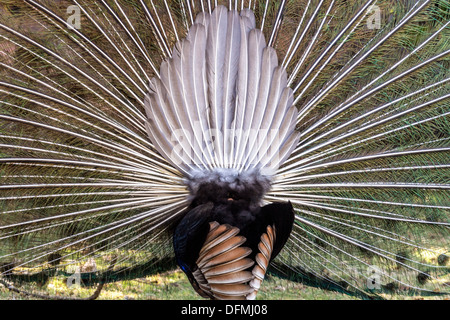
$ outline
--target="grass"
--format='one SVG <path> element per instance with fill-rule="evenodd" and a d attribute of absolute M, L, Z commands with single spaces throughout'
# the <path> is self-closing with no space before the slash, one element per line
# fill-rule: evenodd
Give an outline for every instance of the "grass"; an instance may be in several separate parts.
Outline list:
<path fill-rule="evenodd" d="M 182 272 L 177 270 L 130 281 L 124 281 L 105 285 L 98 299 L 101 300 L 203 300 L 192 288 L 187 278 Z M 314 288 L 307 287 L 301 284 L 274 277 L 267 277 L 262 286 L 258 294 L 257 299 L 262 300 L 345 300 L 353 298 L 343 294 L 326 291 Z M 39 289 L 51 295 L 73 297 L 80 297 L 85 298 L 90 296 L 95 290 L 95 288 L 68 288 L 63 279 L 59 278 L 53 278 L 44 286 Z M 0 300 L 27 300 L 36 298 L 25 297 L 20 294 L 12 292 L 0 284 Z M 24 285 L 23 290 L 34 291 L 32 285 Z"/>
<path fill-rule="evenodd" d="M 133 280 L 106 284 L 97 300 L 203 300 L 192 288 L 186 277 L 181 271 L 179 270 Z M 302 284 L 275 277 L 267 277 L 258 293 L 257 300 L 352 300 L 356 298 L 344 294 L 308 287 Z M 68 288 L 63 278 L 52 278 L 47 284 L 40 288 L 39 292 L 45 292 L 53 296 L 76 297 L 85 298 L 90 296 L 96 289 L 83 287 L 73 288 Z M 0 300 L 29 300 L 38 298 L 23 297 L 25 296 L 10 291 L 0 284 Z M 400 297 L 390 297 L 396 299 L 420 300 L 425 299 L 449 299 L 445 298 Z M 35 291 L 36 287 L 29 285 L 24 285 L 22 289 L 30 291 Z"/>
<path fill-rule="evenodd" d="M 134 280 L 129 280 L 105 284 L 97 300 L 204 300 L 193 289 L 184 273 L 180 269 Z M 356 298 L 343 294 L 309 287 L 299 283 L 267 275 L 256 298 L 262 300 L 351 300 Z M 89 287 L 67 288 L 67 279 L 62 276 L 49 278 L 49 281 L 40 287 L 34 284 L 26 284 L 18 288 L 27 291 L 54 296 L 86 298 L 92 295 L 97 288 Z M 426 235 L 429 240 L 428 247 L 432 248 L 433 252 L 426 250 L 416 250 L 409 252 L 412 259 L 431 265 L 438 265 L 438 255 L 447 251 L 441 246 L 440 239 L 435 239 L 430 235 Z M 0 300 L 22 300 L 35 299 L 10 291 L 0 284 Z M 397 295 L 393 296 L 385 296 L 386 299 L 405 300 L 414 300 L 428 299 L 439 300 L 446 299 L 450 297 L 429 297 Z M 115 255 L 99 255 L 94 264 L 101 270 L 105 270 L 110 264 Z M 402 276 L 408 276 L 407 280 L 412 286 L 417 282 L 417 273 L 412 271 Z M 450 285 L 450 270 L 446 274 L 442 274 L 437 281 Z M 134 257 L 139 253 L 132 251 L 123 251 L 116 254 Z M 400 268 L 396 270 L 394 265 L 383 265 L 393 272 L 401 272 Z M 380 265 L 368 258 L 367 265 Z M 424 286 L 430 285 L 429 290 L 433 290 L 432 280 Z M 391 280 L 382 278 L 382 283 L 387 283 Z M 70 268 L 75 266 L 71 265 L 64 270 L 70 273 Z M 134 265 L 134 260 L 130 260 L 130 266 Z M 86 267 L 80 263 L 79 268 Z M 25 269 L 23 271 L 34 271 Z M 2 252 L 0 247 L 0 257 Z M 71 262 L 67 259 L 66 263 Z M 49 267 L 51 265 L 43 265 Z"/>

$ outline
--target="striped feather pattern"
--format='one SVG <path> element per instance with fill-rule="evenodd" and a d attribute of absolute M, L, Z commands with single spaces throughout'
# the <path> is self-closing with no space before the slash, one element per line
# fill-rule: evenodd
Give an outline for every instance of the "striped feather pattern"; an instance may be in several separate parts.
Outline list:
<path fill-rule="evenodd" d="M 201 290 L 200 295 L 217 299 L 243 299 L 254 300 L 263 280 L 268 267 L 275 240 L 275 232 L 272 226 L 268 226 L 266 233 L 261 234 L 261 240 L 258 245 L 259 252 L 255 255 L 255 261 L 247 257 L 252 253 L 252 249 L 242 246 L 246 241 L 245 237 L 239 236 L 240 230 L 227 224 L 220 224 L 214 221 L 210 223 L 210 229 L 207 235 L 196 262 L 198 268 L 192 273 Z"/>

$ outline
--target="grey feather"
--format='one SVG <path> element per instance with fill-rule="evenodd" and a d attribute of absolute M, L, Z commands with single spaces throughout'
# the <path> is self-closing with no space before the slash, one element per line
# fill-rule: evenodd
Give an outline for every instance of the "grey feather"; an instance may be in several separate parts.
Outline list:
<path fill-rule="evenodd" d="M 186 174 L 192 170 L 189 166 L 183 162 L 185 160 L 179 156 L 177 152 L 169 152 L 167 146 L 169 143 L 166 137 L 162 134 L 162 130 L 160 130 L 158 124 L 150 119 L 145 122 L 145 126 L 147 133 L 158 151 L 162 155 L 172 164 L 177 168 L 183 173 Z"/>
<path fill-rule="evenodd" d="M 201 12 L 196 16 L 195 23 L 196 24 L 200 24 L 204 26 L 205 28 L 205 32 L 208 28 L 208 27 L 210 20 L 210 14 L 206 12 Z"/>
<path fill-rule="evenodd" d="M 242 139 L 237 138 L 242 134 L 246 107 L 246 101 L 248 86 L 248 37 L 249 33 L 255 26 L 248 17 L 242 15 L 241 11 L 240 29 L 241 35 L 239 65 L 239 71 L 237 80 L 236 95 L 236 108 L 234 116 L 232 136 L 233 136 L 232 154 L 233 154 L 234 163 L 233 167 L 237 168 L 239 164 L 238 158 L 242 143 Z"/>
<path fill-rule="evenodd" d="M 190 79 L 192 86 L 191 96 L 192 100 L 189 102 L 189 106 L 192 110 L 195 121 L 193 125 L 196 146 L 198 150 L 197 152 L 205 156 L 207 165 L 206 166 L 210 168 L 214 161 L 213 149 L 205 142 L 211 137 L 205 137 L 205 135 L 208 131 L 209 125 L 206 115 L 208 111 L 207 86 L 206 77 L 206 66 L 205 59 L 207 32 L 205 25 L 201 24 L 195 24 L 193 28 L 191 28 L 187 37 L 191 44 L 190 63 L 192 63 L 192 75 Z M 200 19 L 205 23 L 207 23 L 207 18 Z"/>
<path fill-rule="evenodd" d="M 258 95 L 252 121 L 250 127 L 254 134 L 250 135 L 248 145 L 253 147 L 246 154 L 244 160 L 245 168 L 253 167 L 258 165 L 259 161 L 254 161 L 254 156 L 259 150 L 258 146 L 260 146 L 263 141 L 265 135 L 265 130 L 260 130 L 262 129 L 261 125 L 263 117 L 268 110 L 268 100 L 274 71 L 278 64 L 278 61 L 276 53 L 274 49 L 269 47 L 263 49 L 262 61 L 261 76 L 258 91 Z"/>
<path fill-rule="evenodd" d="M 249 152 L 248 137 L 252 134 L 248 134 L 248 132 L 251 128 L 255 111 L 261 74 L 262 58 L 262 52 L 266 45 L 264 37 L 260 30 L 254 29 L 249 32 L 248 51 L 248 62 L 248 75 L 246 103 L 243 118 L 244 120 L 242 130 L 247 133 L 247 134 L 242 137 L 241 145 L 238 149 L 237 161 L 242 165 L 245 158 L 245 154 Z"/>
<path fill-rule="evenodd" d="M 237 74 L 238 76 L 240 49 L 241 36 L 240 29 L 240 18 L 237 11 L 228 11 L 227 39 L 225 51 L 226 55 L 225 56 L 224 70 L 223 101 L 224 117 L 223 121 L 224 145 L 224 166 L 229 167 L 233 160 L 231 157 L 231 148 L 232 138 L 230 135 L 235 112 L 236 86 Z"/>
<path fill-rule="evenodd" d="M 271 125 L 276 114 L 279 113 L 283 114 L 286 110 L 281 108 L 280 104 L 279 104 L 283 90 L 287 87 L 287 75 L 285 69 L 282 67 L 278 66 L 275 70 L 273 75 L 271 87 L 266 109 L 260 128 L 264 129 L 268 129 Z"/>
<path fill-rule="evenodd" d="M 290 107 L 278 134 L 274 136 L 271 144 L 267 143 L 269 147 L 264 155 L 260 160 L 263 168 L 265 169 L 264 174 L 271 175 L 275 174 L 275 172 L 284 162 L 298 144 L 299 136 L 298 132 L 292 130 L 295 126 L 295 122 L 297 114 L 295 107 Z"/>
<path fill-rule="evenodd" d="M 278 130 L 276 135 L 272 135 L 269 137 L 273 138 L 267 143 L 267 147 L 263 153 L 266 154 L 265 161 L 261 163 L 261 166 L 264 167 L 268 165 L 272 168 L 278 168 L 279 165 L 282 164 L 281 159 L 278 152 L 282 147 L 284 143 L 286 143 L 283 137 L 283 128 L 286 129 L 285 127 L 292 128 L 292 121 L 295 121 L 295 117 L 298 113 L 297 109 L 292 105 L 293 101 L 293 93 L 291 88 L 287 87 L 283 89 L 277 109 L 274 115 L 272 123 L 270 127 L 273 130 Z M 267 149 L 270 147 L 270 150 Z"/>
<path fill-rule="evenodd" d="M 242 19 L 250 30 L 256 28 L 256 19 L 253 11 L 247 8 L 243 8 L 245 9 L 241 10 L 240 15 Z"/>
<path fill-rule="evenodd" d="M 187 38 L 183 42 L 181 57 L 181 88 L 184 96 L 187 118 L 189 122 L 189 129 L 191 134 L 190 139 L 190 145 L 194 158 L 194 163 L 206 167 L 205 161 L 203 160 L 202 149 L 203 140 L 202 135 L 202 131 L 196 129 L 200 122 L 200 118 L 198 110 L 199 107 L 204 109 L 205 101 L 198 101 L 205 96 L 197 90 L 197 87 L 203 88 L 202 83 L 203 79 L 201 75 L 202 71 L 204 51 L 204 44 L 202 40 L 206 37 L 202 25 L 195 24 L 190 29 Z"/>
<path fill-rule="evenodd" d="M 193 26 L 189 29 L 186 39 L 179 41 L 173 51 L 172 58 L 161 65 L 161 79 L 153 78 L 151 88 L 154 92 L 146 97 L 147 116 L 155 127 L 150 130 L 150 138 L 159 148 L 164 150 L 161 154 L 168 157 L 176 148 L 176 163 L 181 161 L 183 170 L 194 171 L 211 171 L 227 169 L 234 173 L 257 169 L 262 171 L 265 166 L 276 169 L 280 164 L 278 151 L 284 159 L 298 139 L 292 134 L 298 112 L 293 106 L 292 90 L 287 87 L 287 78 L 285 69 L 279 65 L 275 49 L 266 46 L 265 38 L 261 31 L 255 28 L 255 18 L 251 10 L 244 10 L 239 14 L 235 10 L 228 11 L 224 6 L 218 6 L 211 15 L 205 12 L 198 15 Z M 182 134 L 169 138 L 178 128 Z"/>
<path fill-rule="evenodd" d="M 223 83 L 224 71 L 223 67 L 225 62 L 225 50 L 227 31 L 227 9 L 223 6 L 218 6 L 211 15 L 208 30 L 208 35 L 206 53 L 207 78 L 209 87 L 210 121 L 211 128 L 214 132 L 215 137 L 214 142 L 214 148 L 216 155 L 216 160 L 222 167 L 223 163 L 223 137 L 222 133 L 223 127 Z"/>
<path fill-rule="evenodd" d="M 167 70 L 165 67 L 161 69 L 161 80 L 164 87 L 170 100 L 170 107 L 173 111 L 174 117 L 169 119 L 172 120 L 170 137 L 172 141 L 172 148 L 182 147 L 184 151 L 184 155 L 183 162 L 191 164 L 195 163 L 192 154 L 192 140 L 190 136 L 186 136 L 185 131 L 192 135 L 192 128 L 188 121 L 187 110 L 184 106 L 186 105 L 180 84 L 181 84 L 181 76 L 179 72 L 177 72 L 177 64 L 181 64 L 181 60 L 179 50 L 182 50 L 182 46 L 180 42 L 178 45 L 178 50 L 174 50 L 173 58 L 168 61 Z"/>

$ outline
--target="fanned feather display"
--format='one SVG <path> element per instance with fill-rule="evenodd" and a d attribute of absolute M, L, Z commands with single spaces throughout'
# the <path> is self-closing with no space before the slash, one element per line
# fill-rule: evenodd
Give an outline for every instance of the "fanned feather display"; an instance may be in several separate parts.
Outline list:
<path fill-rule="evenodd" d="M 141 278 L 180 267 L 185 272 L 195 291 L 205 298 L 256 298 L 267 274 L 361 298 L 394 298 L 410 296 L 449 297 L 450 128 L 449 124 L 450 36 L 450 4 L 444 0 L 390 1 L 301 0 L 297 1 L 119 0 L 0 0 L 0 285 L 42 295 L 48 291 L 47 285 L 51 278 L 73 279 L 74 275 L 86 286 Z M 220 263 L 208 265 L 219 251 Z"/>

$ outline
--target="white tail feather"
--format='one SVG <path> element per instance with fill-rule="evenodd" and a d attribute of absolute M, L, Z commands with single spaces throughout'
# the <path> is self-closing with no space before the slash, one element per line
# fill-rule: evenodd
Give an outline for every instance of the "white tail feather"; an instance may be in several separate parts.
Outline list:
<path fill-rule="evenodd" d="M 271 47 L 267 47 L 264 36 L 260 30 L 255 28 L 255 19 L 251 10 L 235 11 L 219 6 L 210 14 L 203 12 L 198 15 L 185 40 L 178 42 L 171 59 L 161 65 L 161 78 L 152 78 L 151 93 L 147 94 L 146 103 L 147 116 L 151 121 L 147 124 L 152 127 L 149 131 L 150 138 L 164 156 L 188 177 L 194 176 L 194 172 L 209 170 L 213 171 L 228 169 L 234 174 L 249 171 L 259 170 L 271 175 L 290 154 L 299 141 L 295 132 L 295 123 L 298 113 L 293 105 L 292 90 L 287 87 L 287 75 L 283 67 L 279 66 L 276 51 Z M 182 132 L 182 136 L 174 136 L 174 132 Z"/>

